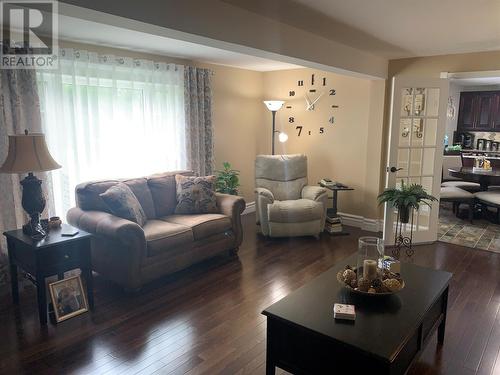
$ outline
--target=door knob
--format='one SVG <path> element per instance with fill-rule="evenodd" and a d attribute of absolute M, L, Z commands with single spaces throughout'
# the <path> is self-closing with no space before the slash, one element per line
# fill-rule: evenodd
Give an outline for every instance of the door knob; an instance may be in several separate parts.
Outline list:
<path fill-rule="evenodd" d="M 391 167 L 388 171 L 392 172 L 393 173 L 397 172 L 398 171 L 404 169 L 402 168 L 397 168 L 393 166 L 394 167 Z"/>

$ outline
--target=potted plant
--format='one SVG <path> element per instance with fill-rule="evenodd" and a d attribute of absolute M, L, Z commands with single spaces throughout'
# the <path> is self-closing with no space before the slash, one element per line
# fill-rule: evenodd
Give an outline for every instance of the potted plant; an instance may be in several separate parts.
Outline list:
<path fill-rule="evenodd" d="M 387 189 L 378 196 L 379 204 L 387 203 L 398 209 L 400 222 L 403 223 L 408 223 L 409 221 L 411 210 L 412 208 L 418 211 L 421 204 L 424 204 L 430 207 L 432 201 L 438 201 L 435 197 L 426 192 L 422 185 L 416 184 L 405 185 L 403 180 L 400 188 L 395 188 Z"/>
<path fill-rule="evenodd" d="M 216 171 L 216 192 L 234 195 L 238 195 L 238 187 L 240 186 L 239 181 L 239 171 L 231 169 L 230 163 L 224 161 L 223 166 L 223 170 Z"/>

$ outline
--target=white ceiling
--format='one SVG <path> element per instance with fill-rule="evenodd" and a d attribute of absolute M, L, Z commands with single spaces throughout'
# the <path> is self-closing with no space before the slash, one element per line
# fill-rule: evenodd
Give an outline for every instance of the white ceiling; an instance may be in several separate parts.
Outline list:
<path fill-rule="evenodd" d="M 277 61 L 225 50 L 170 38 L 162 36 L 144 33 L 132 30 L 72 17 L 59 15 L 59 38 L 65 40 L 131 50 L 137 52 L 141 52 L 222 65 L 257 71 L 270 71 L 302 68 L 302 66 Z"/>
<path fill-rule="evenodd" d="M 500 50 L 500 1 L 496 0 L 252 0 L 222 0 L 235 5 L 271 17 L 363 50 L 391 59 L 398 58 L 496 50 Z"/>

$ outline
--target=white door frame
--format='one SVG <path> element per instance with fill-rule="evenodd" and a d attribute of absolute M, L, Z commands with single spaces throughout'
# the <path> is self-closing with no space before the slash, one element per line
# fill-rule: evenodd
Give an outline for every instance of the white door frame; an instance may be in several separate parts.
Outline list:
<path fill-rule="evenodd" d="M 439 99 L 437 119 L 434 160 L 434 164 L 432 177 L 432 188 L 430 193 L 439 199 L 441 179 L 443 155 L 442 142 L 444 138 L 446 123 L 446 114 L 448 98 L 449 84 L 449 80 L 445 78 L 413 77 L 403 77 L 399 76 L 392 79 L 390 113 L 389 121 L 390 123 L 387 156 L 386 188 L 391 188 L 396 186 L 396 173 L 391 173 L 389 168 L 398 166 L 399 135 L 402 101 L 402 90 L 405 88 L 439 88 Z M 429 217 L 429 221 L 428 230 L 415 230 L 413 236 L 413 243 L 429 243 L 437 240 L 439 202 L 433 202 Z M 394 245 L 394 209 L 386 205 L 384 211 L 384 240 L 387 245 Z M 413 126 L 409 129 L 413 132 Z"/>

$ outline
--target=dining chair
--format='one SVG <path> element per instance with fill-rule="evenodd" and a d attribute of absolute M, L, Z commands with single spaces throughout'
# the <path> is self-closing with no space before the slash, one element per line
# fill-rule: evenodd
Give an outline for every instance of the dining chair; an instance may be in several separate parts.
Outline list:
<path fill-rule="evenodd" d="M 481 205 L 483 209 L 482 211 L 486 213 L 486 207 L 492 207 L 497 209 L 496 218 L 498 223 L 500 220 L 500 190 L 490 190 L 488 191 L 481 191 L 474 194 L 474 196 Z"/>
<path fill-rule="evenodd" d="M 458 216 L 461 203 L 462 204 L 468 204 L 469 206 L 468 218 L 471 224 L 473 221 L 474 210 L 475 198 L 473 194 L 463 189 L 455 187 L 441 187 L 440 194 L 440 202 L 449 202 L 453 203 L 453 213 Z"/>

